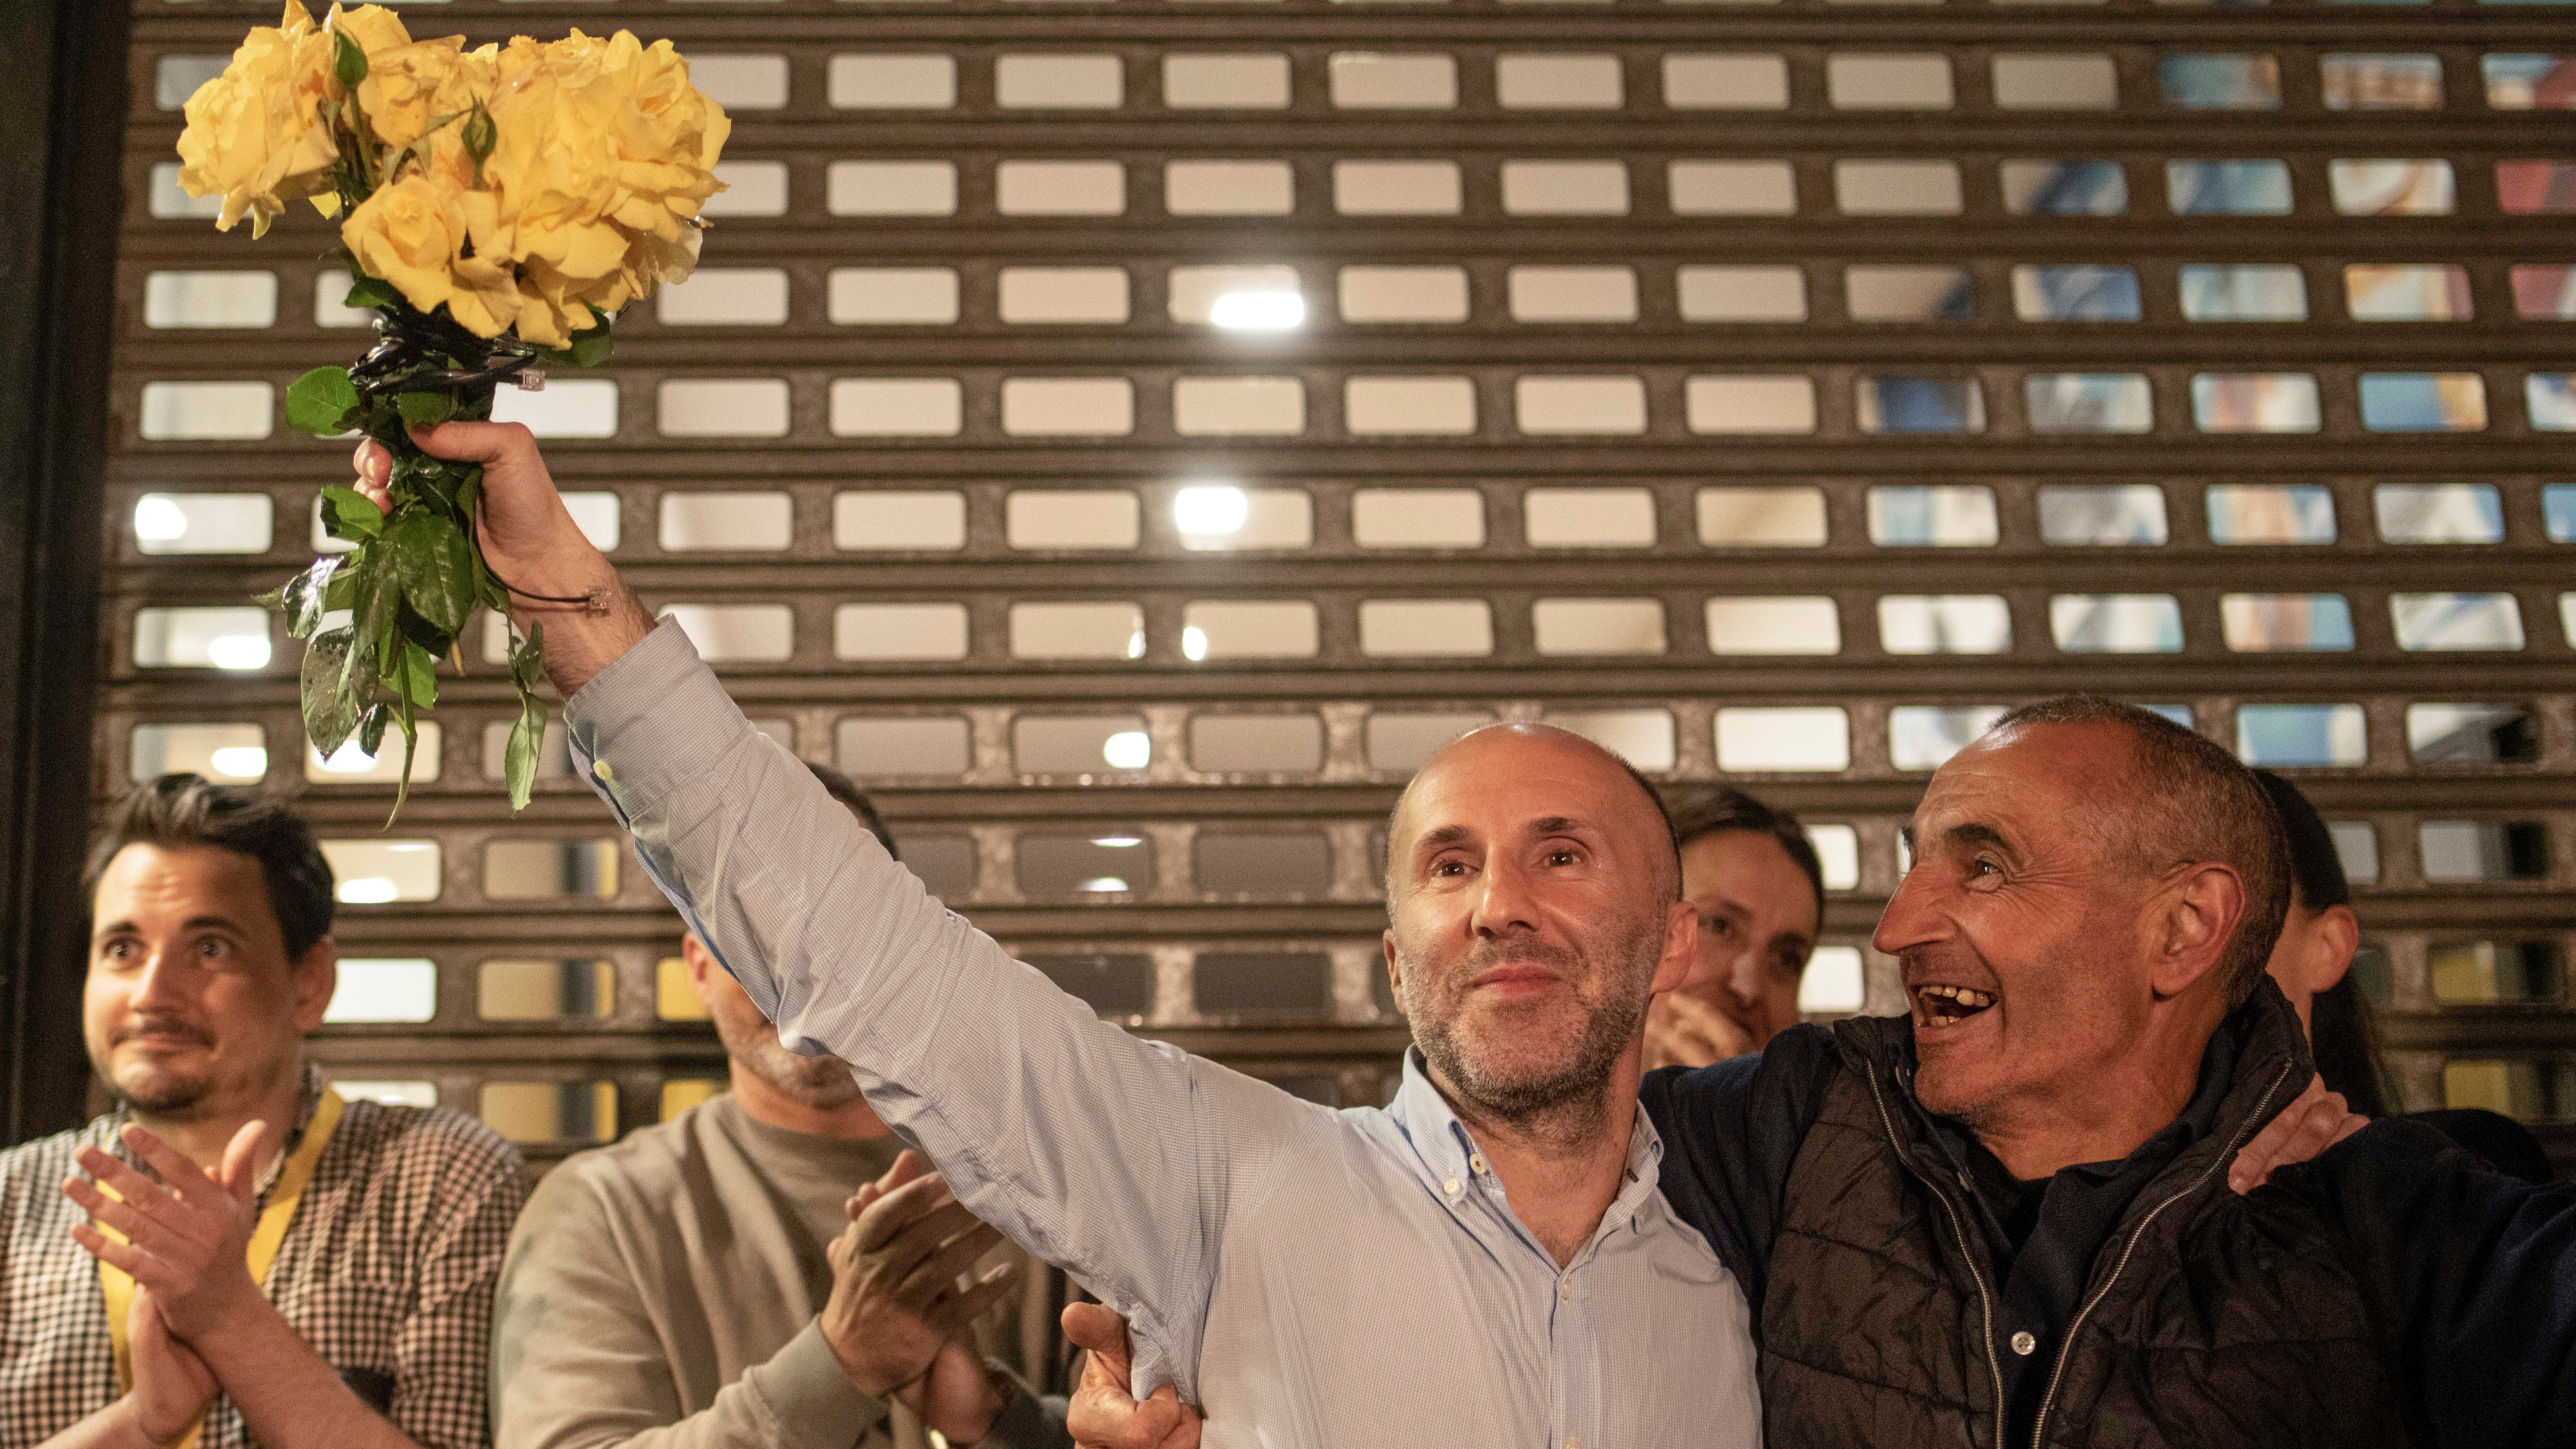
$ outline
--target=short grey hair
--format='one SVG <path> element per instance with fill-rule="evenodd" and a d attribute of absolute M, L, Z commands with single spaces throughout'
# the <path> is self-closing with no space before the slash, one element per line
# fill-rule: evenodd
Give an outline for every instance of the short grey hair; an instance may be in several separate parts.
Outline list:
<path fill-rule="evenodd" d="M 2067 694 L 2007 711 L 1989 730 L 1989 736 L 2038 725 L 2110 725 L 2127 731 L 2133 744 L 2127 808 L 2105 812 L 2105 843 L 2114 859 L 2123 857 L 2144 875 L 2158 876 L 2184 865 L 2218 861 L 2233 869 L 2244 885 L 2245 909 L 2221 961 L 2221 977 L 2229 1007 L 2242 1004 L 2257 988 L 2283 924 L 2290 900 L 2291 861 L 2284 833 L 2267 791 L 2254 773 L 2220 745 L 2152 710 L 2098 696 Z"/>

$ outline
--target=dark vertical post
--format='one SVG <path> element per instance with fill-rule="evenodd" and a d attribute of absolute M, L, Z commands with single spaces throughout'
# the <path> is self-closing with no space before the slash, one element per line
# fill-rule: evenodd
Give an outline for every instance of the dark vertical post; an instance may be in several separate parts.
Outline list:
<path fill-rule="evenodd" d="M 80 966 L 87 923 L 76 880 L 88 823 L 102 497 L 109 417 L 108 372 L 120 217 L 129 17 L 125 3 L 57 2 L 0 6 L 0 52 L 13 58 L 0 101 L 0 281 L 0 1054 L 0 1128 L 9 1143 L 74 1124 L 82 1117 L 86 1075 L 80 1039 Z"/>

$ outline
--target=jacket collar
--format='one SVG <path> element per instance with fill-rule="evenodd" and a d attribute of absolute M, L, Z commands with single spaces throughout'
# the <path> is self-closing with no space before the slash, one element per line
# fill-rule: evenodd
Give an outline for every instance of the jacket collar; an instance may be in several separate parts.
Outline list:
<path fill-rule="evenodd" d="M 2314 1072 L 2306 1038 L 2289 1004 L 2267 973 L 2247 1001 L 2235 1008 L 2217 1028 L 2233 1036 L 2236 1050 L 2224 1084 L 2204 1083 L 2222 1091 L 2213 1119 L 2175 1164 L 2200 1162 L 2207 1153 L 2230 1153 L 2291 1101 Z M 1833 1028 L 1848 1063 L 1893 1086 L 1906 1101 L 1913 1102 L 1913 1032 L 1910 1015 L 1850 1018 Z"/>

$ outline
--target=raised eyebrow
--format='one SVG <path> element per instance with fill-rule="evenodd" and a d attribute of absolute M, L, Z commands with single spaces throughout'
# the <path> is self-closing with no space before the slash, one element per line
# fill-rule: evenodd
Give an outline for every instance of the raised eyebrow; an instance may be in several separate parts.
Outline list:
<path fill-rule="evenodd" d="M 1550 816 L 1534 820 L 1528 828 L 1530 834 L 1537 836 L 1568 834 L 1587 834 L 1590 828 L 1586 822 L 1572 817 L 1562 816 Z"/>
<path fill-rule="evenodd" d="M 193 930 L 205 928 L 215 928 L 238 934 L 244 934 L 242 927 L 231 919 L 220 915 L 199 915 L 188 919 L 182 925 L 181 930 Z"/>

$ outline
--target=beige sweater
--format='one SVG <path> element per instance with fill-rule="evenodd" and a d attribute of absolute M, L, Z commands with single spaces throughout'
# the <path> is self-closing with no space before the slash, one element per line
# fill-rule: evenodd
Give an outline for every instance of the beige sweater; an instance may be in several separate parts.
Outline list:
<path fill-rule="evenodd" d="M 768 1449 L 891 1449 L 920 1441 L 908 1416 L 850 1385 L 815 1321 L 832 1287 L 825 1249 L 846 1222 L 844 1199 L 887 1168 L 902 1144 L 890 1137 L 852 1142 L 787 1131 L 756 1122 L 727 1093 L 613 1146 L 574 1155 L 542 1180 L 512 1234 L 493 1322 L 493 1416 L 497 1449 Z M 996 1423 L 987 1445 L 1064 1445 L 1061 1403 L 1044 1406 L 1020 1390 Z"/>

